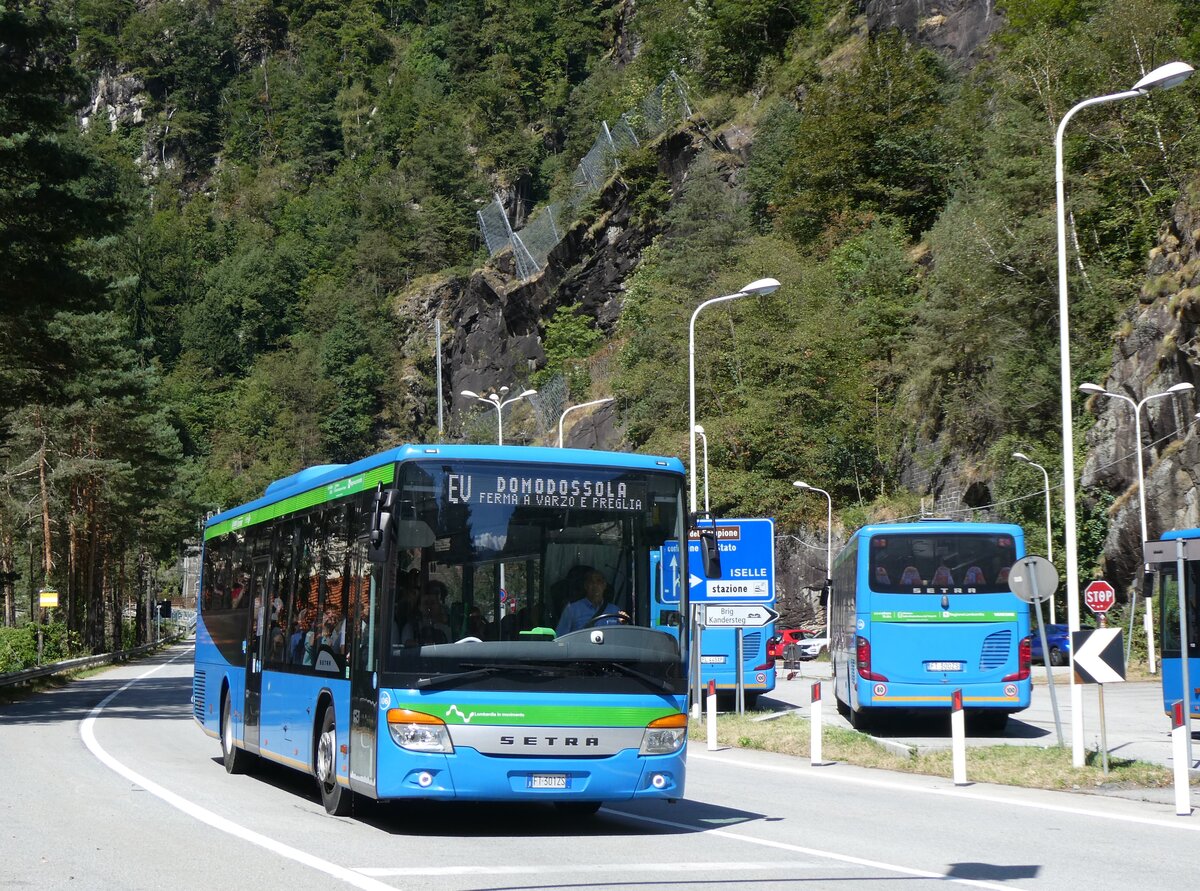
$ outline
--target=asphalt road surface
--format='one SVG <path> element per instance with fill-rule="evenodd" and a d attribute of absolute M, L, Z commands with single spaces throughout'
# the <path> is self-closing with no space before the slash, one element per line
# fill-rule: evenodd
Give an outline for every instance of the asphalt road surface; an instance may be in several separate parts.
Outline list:
<path fill-rule="evenodd" d="M 892 774 L 840 765 L 813 767 L 802 759 L 737 750 L 690 750 L 686 799 L 676 804 L 612 802 L 591 819 L 569 822 L 549 807 L 465 804 L 364 806 L 348 819 L 325 814 L 311 778 L 268 764 L 252 775 L 230 777 L 220 765 L 218 745 L 196 727 L 190 716 L 190 650 L 184 647 L 0 709 L 0 885 L 6 888 L 71 889 L 296 889 L 350 887 L 373 889 L 647 889 L 840 888 L 902 883 L 906 889 L 945 888 L 947 884 L 999 889 L 1190 887 L 1200 843 L 1200 817 L 1175 817 L 1172 808 L 1157 803 L 977 785 L 959 788 L 942 779 Z"/>

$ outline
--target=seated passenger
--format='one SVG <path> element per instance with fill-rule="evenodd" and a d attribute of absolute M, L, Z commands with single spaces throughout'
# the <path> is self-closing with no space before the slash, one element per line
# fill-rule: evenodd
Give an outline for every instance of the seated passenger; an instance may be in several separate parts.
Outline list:
<path fill-rule="evenodd" d="M 421 595 L 419 603 L 419 614 L 406 624 L 401 634 L 401 644 L 406 647 L 433 644 L 442 644 L 450 642 L 451 633 L 446 619 L 446 615 L 436 588 L 431 584 Z"/>
<path fill-rule="evenodd" d="M 951 570 L 945 564 L 937 566 L 932 581 L 932 585 L 942 587 L 948 587 L 954 585 L 954 580 Z"/>
<path fill-rule="evenodd" d="M 923 582 L 919 571 L 915 566 L 909 565 L 903 571 L 900 583 L 902 585 L 919 585 Z"/>

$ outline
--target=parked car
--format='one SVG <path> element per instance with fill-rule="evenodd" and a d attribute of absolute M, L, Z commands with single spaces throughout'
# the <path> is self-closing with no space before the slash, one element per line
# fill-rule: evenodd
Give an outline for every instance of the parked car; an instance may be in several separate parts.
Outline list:
<path fill-rule="evenodd" d="M 817 632 L 806 629 L 787 629 L 769 639 L 767 647 L 767 655 L 769 659 L 776 659 L 785 658 L 785 652 L 789 646 L 796 646 L 795 658 L 805 660 L 815 658 L 827 643 L 824 637 L 819 637 Z"/>
<path fill-rule="evenodd" d="M 1049 651 L 1049 663 L 1054 666 L 1064 665 L 1068 663 L 1070 650 L 1070 637 L 1069 626 L 1064 624 L 1047 624 L 1045 628 L 1047 644 Z M 1031 652 L 1033 662 L 1044 662 L 1040 636 L 1035 629 L 1031 635 L 1032 648 Z"/>

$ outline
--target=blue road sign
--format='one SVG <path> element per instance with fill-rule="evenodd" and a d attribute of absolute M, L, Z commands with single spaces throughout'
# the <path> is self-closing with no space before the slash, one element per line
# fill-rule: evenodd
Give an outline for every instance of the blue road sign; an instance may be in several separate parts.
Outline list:
<path fill-rule="evenodd" d="M 722 574 L 719 579 L 704 578 L 698 536 L 689 541 L 689 588 L 691 602 L 773 603 L 775 599 L 774 584 L 774 549 L 773 520 L 768 518 L 750 519 L 717 519 L 718 546 L 721 554 Z M 677 543 L 667 541 L 662 549 L 663 601 L 669 603 L 679 603 L 679 552 Z"/>

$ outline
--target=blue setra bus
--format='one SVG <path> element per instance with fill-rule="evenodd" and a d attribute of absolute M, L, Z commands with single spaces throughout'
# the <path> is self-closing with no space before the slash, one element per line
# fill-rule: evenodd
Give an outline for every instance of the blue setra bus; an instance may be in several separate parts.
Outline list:
<path fill-rule="evenodd" d="M 1200 717 L 1200 602 L 1200 528 L 1169 531 L 1163 534 L 1162 540 L 1171 544 L 1158 548 L 1160 560 L 1151 564 L 1155 572 L 1157 593 L 1159 598 L 1159 642 L 1161 649 L 1161 680 L 1164 712 L 1170 715 L 1173 704 L 1184 699 L 1184 664 L 1182 652 L 1177 553 L 1176 541 L 1184 541 L 1184 566 L 1185 616 L 1188 652 L 1187 662 L 1188 686 L 1191 692 L 1187 698 L 1190 715 Z"/>
<path fill-rule="evenodd" d="M 677 459 L 565 449 L 492 446 L 404 446 L 352 464 L 313 467 L 271 484 L 262 498 L 213 517 L 206 523 L 193 688 L 194 717 L 207 734 L 219 739 L 226 770 L 240 773 L 261 757 L 314 775 L 327 811 L 346 814 L 355 794 L 377 799 L 546 801 L 574 813 L 592 813 L 605 800 L 679 798 L 685 783 L 687 631 L 662 624 L 677 620 L 678 606 L 664 613 L 652 589 L 650 559 L 670 539 L 686 552 L 683 466 Z"/>
<path fill-rule="evenodd" d="M 949 709 L 952 692 L 960 688 L 968 715 L 999 729 L 1010 714 L 1029 706 L 1031 682 L 1030 612 L 1027 605 L 1008 589 L 1008 570 L 1025 553 L 1022 529 L 1013 525 L 924 520 L 912 523 L 868 525 L 857 531 L 835 560 L 829 608 L 834 691 L 840 708 L 858 728 L 884 710 Z"/>

